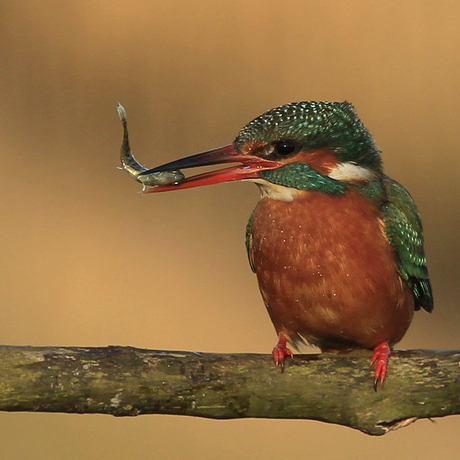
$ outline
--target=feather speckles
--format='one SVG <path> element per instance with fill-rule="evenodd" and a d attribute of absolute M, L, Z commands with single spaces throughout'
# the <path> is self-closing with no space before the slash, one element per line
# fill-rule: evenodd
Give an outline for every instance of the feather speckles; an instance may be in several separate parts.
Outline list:
<path fill-rule="evenodd" d="M 253 120 L 242 129 L 236 138 L 235 143 L 239 146 L 256 141 L 270 142 L 283 139 L 292 139 L 302 142 L 304 150 L 308 151 L 324 147 L 330 147 L 337 153 L 337 157 L 342 161 L 354 161 L 377 171 L 381 171 L 381 161 L 379 150 L 375 144 L 371 135 L 361 122 L 350 103 L 344 102 L 305 101 L 287 104 L 283 106 L 272 109 Z"/>

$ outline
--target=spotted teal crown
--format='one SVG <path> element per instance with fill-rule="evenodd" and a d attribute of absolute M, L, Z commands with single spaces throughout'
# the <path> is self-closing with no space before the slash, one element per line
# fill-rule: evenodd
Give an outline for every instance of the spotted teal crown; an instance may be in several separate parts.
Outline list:
<path fill-rule="evenodd" d="M 301 142 L 303 150 L 308 151 L 324 147 L 328 147 L 334 150 L 339 160 L 344 161 L 351 161 L 379 172 L 382 170 L 382 163 L 379 151 L 370 134 L 358 117 L 351 103 L 345 102 L 326 102 L 306 101 L 287 104 L 270 110 L 251 121 L 240 132 L 234 141 L 238 148 L 247 143 L 254 142 L 270 142 L 288 139 Z"/>

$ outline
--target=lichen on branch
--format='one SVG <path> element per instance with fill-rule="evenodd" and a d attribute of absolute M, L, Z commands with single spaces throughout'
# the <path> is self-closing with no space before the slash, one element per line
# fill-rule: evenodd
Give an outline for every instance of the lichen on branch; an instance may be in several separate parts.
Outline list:
<path fill-rule="evenodd" d="M 0 346 L 0 411 L 19 411 L 110 414 L 117 416 L 133 416 L 143 414 L 163 414 L 197 416 L 217 419 L 248 418 L 309 419 L 344 425 L 376 436 L 404 426 L 420 418 L 435 418 L 460 413 L 460 351 L 439 351 L 419 350 L 397 351 L 393 354 L 385 387 L 375 392 L 373 386 L 373 372 L 369 365 L 369 353 L 362 351 L 346 354 L 321 354 L 297 355 L 287 363 L 284 373 L 275 368 L 270 355 L 256 354 L 225 354 L 146 350 L 129 347 L 80 348 L 74 347 L 20 347 Z"/>

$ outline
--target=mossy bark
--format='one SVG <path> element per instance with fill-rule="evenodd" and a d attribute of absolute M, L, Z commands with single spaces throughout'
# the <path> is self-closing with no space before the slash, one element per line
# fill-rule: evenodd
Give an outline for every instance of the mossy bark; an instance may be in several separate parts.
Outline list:
<path fill-rule="evenodd" d="M 252 417 L 259 418 L 310 419 L 348 426 L 373 435 L 379 435 L 408 424 L 419 418 L 432 418 L 460 413 L 460 351 L 436 351 L 418 350 L 393 352 L 385 387 L 374 392 L 372 370 L 369 366 L 370 355 L 366 352 L 347 354 L 296 355 L 294 359 L 288 361 L 284 373 L 275 368 L 270 355 L 254 354 L 220 354 L 146 350 L 129 347 L 87 348 L 39 347 L 18 347 L 0 346 L 0 411 L 19 411 L 111 414 L 117 416 L 133 416 L 143 414 L 173 414 L 223 419 Z"/>

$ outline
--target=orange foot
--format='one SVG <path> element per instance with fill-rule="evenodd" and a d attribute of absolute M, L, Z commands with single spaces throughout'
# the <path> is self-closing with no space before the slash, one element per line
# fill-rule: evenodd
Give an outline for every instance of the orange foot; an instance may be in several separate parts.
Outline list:
<path fill-rule="evenodd" d="M 284 362 L 286 357 L 292 357 L 293 355 L 291 351 L 287 346 L 287 339 L 284 334 L 280 333 L 278 343 L 273 350 L 272 353 L 276 366 L 276 367 L 280 367 L 282 373 L 284 370 Z"/>
<path fill-rule="evenodd" d="M 374 348 L 374 353 L 372 357 L 371 364 L 372 365 L 376 362 L 376 366 L 374 376 L 374 388 L 377 392 L 378 383 L 380 382 L 382 388 L 383 388 L 387 372 L 388 364 L 388 360 L 391 353 L 391 350 L 388 342 L 384 342 Z"/>

